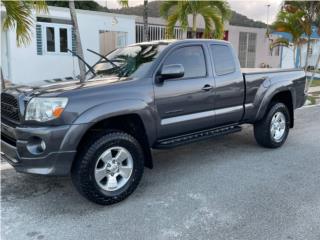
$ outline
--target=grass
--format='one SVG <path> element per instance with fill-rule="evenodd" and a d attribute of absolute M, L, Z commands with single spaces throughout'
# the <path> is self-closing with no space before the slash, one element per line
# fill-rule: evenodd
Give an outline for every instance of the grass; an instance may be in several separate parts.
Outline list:
<path fill-rule="evenodd" d="M 313 80 L 311 84 L 311 87 L 316 87 L 320 86 L 320 80 Z"/>
<path fill-rule="evenodd" d="M 315 92 L 309 93 L 312 97 L 313 96 L 320 98 L 320 91 Z"/>
<path fill-rule="evenodd" d="M 308 95 L 310 96 L 307 96 L 307 100 L 311 101 L 310 102 L 309 105 L 314 105 L 316 102 L 316 98 L 312 96 Z"/>

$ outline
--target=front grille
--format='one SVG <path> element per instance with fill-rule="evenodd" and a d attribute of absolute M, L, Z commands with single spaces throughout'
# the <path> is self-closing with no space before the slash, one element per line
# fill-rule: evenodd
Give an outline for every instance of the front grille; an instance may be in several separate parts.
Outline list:
<path fill-rule="evenodd" d="M 9 94 L 5 93 L 1 93 L 1 112 L 2 118 L 4 118 L 10 121 L 14 121 L 14 122 L 18 123 L 20 122 L 19 111 L 18 100 L 13 96 Z"/>
<path fill-rule="evenodd" d="M 4 134 L 5 133 L 1 133 L 1 140 L 13 146 L 16 146 L 16 139 L 13 138 Z"/>

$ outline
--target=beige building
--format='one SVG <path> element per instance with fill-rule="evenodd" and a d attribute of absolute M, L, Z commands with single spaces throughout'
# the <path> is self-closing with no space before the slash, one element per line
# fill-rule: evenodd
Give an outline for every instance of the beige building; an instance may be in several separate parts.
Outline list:
<path fill-rule="evenodd" d="M 227 22 L 225 25 L 225 34 L 224 39 L 231 42 L 239 58 L 240 63 L 242 67 L 250 68 L 255 67 L 271 67 L 275 68 L 280 67 L 280 48 L 276 48 L 271 51 L 269 47 L 272 40 L 266 37 L 266 28 L 254 28 L 229 25 Z M 166 21 L 161 18 L 153 18 L 148 18 L 149 24 L 149 35 L 151 41 L 165 39 L 165 35 Z M 142 17 L 138 16 L 136 18 L 136 42 L 141 42 L 143 38 L 143 22 Z M 175 37 L 178 39 L 183 39 L 191 36 L 191 29 L 184 33 L 178 23 L 175 28 Z M 198 26 L 197 38 L 201 38 L 203 33 L 204 25 L 203 19 L 199 17 L 197 20 Z M 189 26 L 191 26 L 191 20 L 189 17 Z"/>
<path fill-rule="evenodd" d="M 231 42 L 238 55 L 241 67 L 274 67 L 272 68 L 280 67 L 280 54 L 281 48 L 276 48 L 270 51 L 270 44 L 272 40 L 266 37 L 266 29 L 262 28 L 256 28 L 236 26 L 229 25 L 226 30 L 228 33 L 228 39 L 225 39 Z"/>

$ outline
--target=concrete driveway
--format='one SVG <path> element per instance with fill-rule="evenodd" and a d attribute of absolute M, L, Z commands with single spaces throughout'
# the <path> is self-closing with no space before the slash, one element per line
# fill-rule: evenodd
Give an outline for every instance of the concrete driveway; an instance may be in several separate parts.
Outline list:
<path fill-rule="evenodd" d="M 296 112 L 296 127 L 290 132 L 288 140 L 282 148 L 274 150 L 266 149 L 256 146 L 251 126 L 245 126 L 242 132 L 235 134 L 189 145 L 166 151 L 158 151 L 154 153 L 155 166 L 153 170 L 146 169 L 142 182 L 134 194 L 122 203 L 107 207 L 98 206 L 82 198 L 74 189 L 69 178 L 57 178 L 26 175 L 17 173 L 5 163 L 1 163 L 2 194 L 1 199 L 1 239 L 15 240 L 28 239 L 148 239 L 208 239 L 221 240 L 239 239 L 249 240 L 272 239 L 276 240 L 285 239 L 320 240 L 320 107 L 307 107 Z"/>

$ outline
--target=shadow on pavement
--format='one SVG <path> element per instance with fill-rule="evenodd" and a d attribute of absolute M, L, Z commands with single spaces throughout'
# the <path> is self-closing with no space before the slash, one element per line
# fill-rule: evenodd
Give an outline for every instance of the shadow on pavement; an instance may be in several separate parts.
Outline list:
<path fill-rule="evenodd" d="M 174 178 L 178 174 L 182 177 L 192 172 L 198 167 L 205 166 L 215 161 L 217 162 L 225 160 L 223 156 L 231 151 L 236 153 L 245 149 L 246 152 L 257 152 L 261 151 L 254 141 L 251 127 L 244 126 L 244 131 L 235 134 L 195 143 L 167 150 L 157 150 L 153 151 L 154 163 L 154 170 L 145 169 L 145 173 L 141 183 L 136 192 L 130 197 L 139 198 L 143 198 L 145 193 L 147 195 L 149 190 L 162 186 L 163 182 L 158 180 L 164 176 L 168 179 Z M 46 201 L 51 201 L 50 205 L 46 206 L 54 209 L 56 204 L 60 206 L 68 208 L 67 212 L 77 211 L 85 204 L 88 206 L 87 211 L 92 206 L 98 210 L 100 206 L 91 203 L 78 194 L 71 181 L 70 177 L 60 177 L 42 176 L 18 173 L 14 169 L 6 163 L 1 163 L 9 166 L 1 169 L 1 179 L 2 183 L 1 190 L 1 202 L 11 202 L 29 200 L 32 198 L 40 198 Z M 66 206 L 62 206 L 65 202 Z M 72 205 L 67 204 L 72 202 Z"/>

